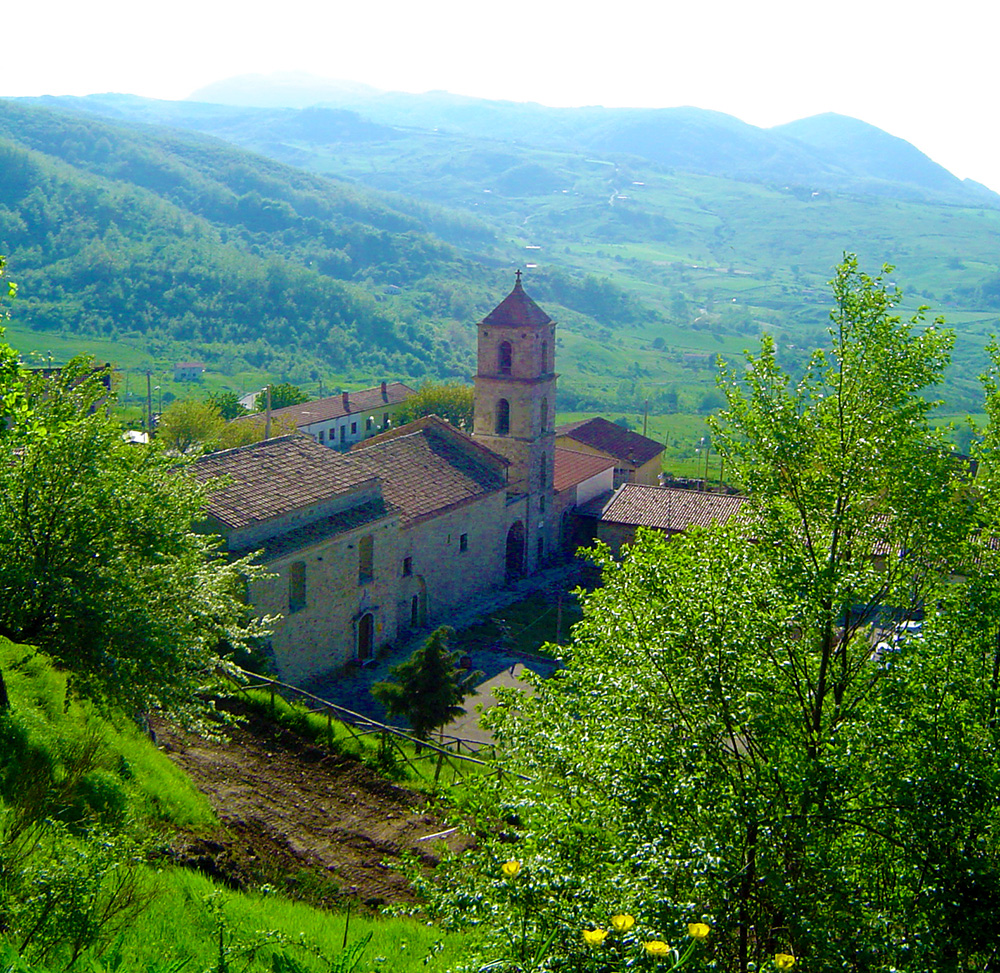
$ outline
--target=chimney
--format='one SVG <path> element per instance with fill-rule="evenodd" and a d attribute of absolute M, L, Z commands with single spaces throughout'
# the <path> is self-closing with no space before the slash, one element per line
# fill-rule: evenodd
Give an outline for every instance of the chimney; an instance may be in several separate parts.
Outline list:
<path fill-rule="evenodd" d="M 346 391 L 342 391 L 342 402 L 343 408 L 345 412 L 349 411 L 349 393 Z"/>
<path fill-rule="evenodd" d="M 381 393 L 383 400 L 387 400 L 387 382 L 382 380 L 381 385 Z"/>

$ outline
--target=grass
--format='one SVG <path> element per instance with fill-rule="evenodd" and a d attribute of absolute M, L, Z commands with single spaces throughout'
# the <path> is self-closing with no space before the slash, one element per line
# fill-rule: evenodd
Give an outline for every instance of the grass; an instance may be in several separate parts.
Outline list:
<path fill-rule="evenodd" d="M 233 970 L 286 970 L 271 958 L 282 951 L 303 965 L 303 971 L 330 970 L 329 962 L 320 961 L 316 951 L 331 959 L 342 952 L 346 940 L 349 947 L 371 936 L 357 968 L 360 973 L 382 970 L 397 973 L 434 973 L 455 963 L 467 937 L 444 932 L 430 924 L 409 918 L 383 918 L 362 914 L 333 914 L 285 899 L 265 889 L 256 893 L 239 893 L 223 888 L 197 872 L 174 870 L 146 876 L 156 893 L 148 910 L 112 949 L 122 969 L 141 971 L 151 969 L 165 957 L 187 964 L 185 970 L 219 970 L 220 966 L 220 932 L 226 968 Z"/>
<path fill-rule="evenodd" d="M 537 592 L 493 614 L 489 620 L 456 633 L 451 643 L 452 650 L 463 652 L 486 646 L 502 645 L 516 652 L 538 655 L 552 655 L 551 646 L 567 643 L 571 626 L 583 616 L 578 601 L 572 593 L 564 593 L 561 602 L 548 594 Z"/>
<path fill-rule="evenodd" d="M 284 898 L 268 887 L 246 894 L 219 887 L 198 873 L 171 867 L 157 869 L 121 860 L 133 875 L 141 909 L 98 955 L 86 952 L 77 964 L 97 971 L 117 969 L 146 973 L 165 973 L 169 970 L 327 971 L 343 949 L 370 937 L 357 970 L 363 973 L 389 969 L 401 973 L 442 970 L 456 961 L 466 939 L 413 919 L 334 914 Z M 0 663 L 11 699 L 11 709 L 0 717 L 5 743 L 0 753 L 0 787 L 7 788 L 29 754 L 43 755 L 42 766 L 49 766 L 55 789 L 71 778 L 82 758 L 88 775 L 99 774 L 127 792 L 130 812 L 124 826 L 145 845 L 165 826 L 209 827 L 217 822 L 208 804 L 189 779 L 130 720 L 98 714 L 86 704 L 66 698 L 67 675 L 54 670 L 42 654 L 0 638 Z M 90 839 L 86 822 L 82 828 L 58 828 L 37 842 L 27 858 L 17 859 L 19 872 L 55 882 L 65 861 L 93 859 L 113 836 Z M 19 853 L 8 829 L 31 786 L 13 780 L 13 790 L 0 789 L 0 821 L 0 880 L 8 853 Z M 326 737 L 326 719 L 276 701 L 279 717 L 299 730 L 304 726 L 318 737 Z M 366 758 L 377 752 L 377 741 L 358 743 L 342 725 L 332 724 L 339 748 Z M 66 957 L 57 949 L 44 962 L 60 970 Z M 442 786 L 452 787 L 448 765 L 442 771 Z M 257 693 L 258 703 L 269 708 L 269 694 Z M 53 887 L 68 895 L 66 882 Z M 0 954 L 7 940 L 0 930 Z M 82 902 L 76 915 L 83 916 L 87 906 Z"/>
<path fill-rule="evenodd" d="M 58 783 L 85 754 L 90 770 L 112 773 L 127 796 L 131 814 L 136 818 L 185 827 L 209 826 L 217 821 L 206 798 L 194 786 L 188 777 L 160 751 L 138 725 L 120 714 L 99 714 L 90 705 L 67 696 L 67 675 L 52 668 L 45 655 L 0 638 L 0 668 L 4 673 L 11 702 L 10 717 L 23 734 L 29 746 L 46 755 Z"/>

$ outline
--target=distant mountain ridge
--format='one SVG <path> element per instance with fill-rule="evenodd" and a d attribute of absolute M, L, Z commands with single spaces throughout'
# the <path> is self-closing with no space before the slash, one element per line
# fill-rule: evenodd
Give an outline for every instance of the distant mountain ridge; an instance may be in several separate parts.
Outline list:
<path fill-rule="evenodd" d="M 828 113 L 763 130 L 724 113 L 693 107 L 650 109 L 587 107 L 551 108 L 533 103 L 515 103 L 472 98 L 438 91 L 416 94 L 383 91 L 355 83 L 316 78 L 303 74 L 272 75 L 245 75 L 219 81 L 196 91 L 188 100 L 237 107 L 303 108 L 319 106 L 357 111 L 375 123 L 451 131 L 468 135 L 640 157 L 659 164 L 698 173 L 774 185 L 789 183 L 819 190 L 842 191 L 925 201 L 1000 208 L 1000 196 L 975 181 L 959 179 L 909 143 L 860 120 Z"/>

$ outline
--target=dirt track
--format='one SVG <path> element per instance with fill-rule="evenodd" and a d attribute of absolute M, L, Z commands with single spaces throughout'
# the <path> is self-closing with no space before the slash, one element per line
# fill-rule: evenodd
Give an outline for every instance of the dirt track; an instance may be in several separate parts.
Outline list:
<path fill-rule="evenodd" d="M 413 896 L 405 878 L 391 867 L 405 851 L 414 854 L 429 866 L 436 862 L 441 839 L 419 840 L 448 828 L 445 822 L 429 811 L 425 797 L 391 784 L 360 763 L 327 752 L 252 714 L 247 723 L 231 731 L 229 743 L 213 743 L 185 734 L 162 722 L 154 726 L 160 746 L 189 774 L 214 807 L 222 826 L 209 835 L 181 835 L 173 842 L 172 853 L 177 862 L 197 868 L 238 888 L 254 888 L 266 883 L 279 886 L 286 892 L 329 904 L 350 895 L 369 905 L 412 900 Z M 454 836 L 448 840 L 454 849 L 469 841 Z"/>

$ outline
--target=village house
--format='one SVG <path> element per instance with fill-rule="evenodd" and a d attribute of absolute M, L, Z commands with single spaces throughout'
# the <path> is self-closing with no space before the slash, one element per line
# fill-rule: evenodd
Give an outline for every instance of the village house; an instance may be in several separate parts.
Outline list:
<path fill-rule="evenodd" d="M 625 483 L 611 493 L 605 493 L 578 507 L 575 512 L 579 541 L 598 539 L 608 545 L 615 556 L 620 554 L 623 546 L 634 542 L 636 530 L 640 526 L 658 530 L 668 535 L 684 532 L 693 526 L 707 526 L 726 523 L 741 510 L 746 498 L 740 495 L 710 493 L 641 484 Z"/>
<path fill-rule="evenodd" d="M 191 382 L 200 380 L 206 369 L 206 364 L 202 362 L 180 362 L 173 365 L 173 380 L 176 382 Z"/>
<path fill-rule="evenodd" d="M 662 465 L 663 445 L 599 416 L 562 425 L 556 431 L 556 446 L 603 457 L 615 461 L 614 487 L 627 482 L 651 485 L 657 485 Z"/>
<path fill-rule="evenodd" d="M 271 416 L 276 428 L 287 429 L 294 428 L 326 446 L 344 450 L 359 442 L 375 436 L 396 424 L 396 415 L 401 405 L 417 392 L 403 383 L 382 381 L 378 386 L 353 392 L 345 391 L 333 396 L 272 410 Z M 262 414 L 258 413 L 236 421 L 259 421 Z"/>

